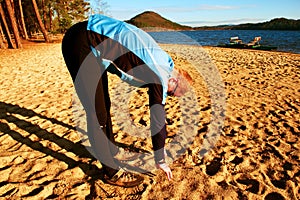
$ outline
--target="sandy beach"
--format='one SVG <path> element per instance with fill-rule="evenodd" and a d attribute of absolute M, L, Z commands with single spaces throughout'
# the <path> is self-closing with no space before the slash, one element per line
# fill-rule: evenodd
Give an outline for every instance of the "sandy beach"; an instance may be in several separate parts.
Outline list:
<path fill-rule="evenodd" d="M 152 199 L 220 199 L 295 200 L 300 199 L 300 86 L 300 54 L 261 51 L 175 45 L 161 45 L 172 57 L 177 67 L 189 71 L 194 80 L 192 85 L 196 98 L 198 122 L 194 122 L 197 133 L 182 155 L 170 164 L 174 178 L 170 182 L 161 171 L 153 170 L 151 175 L 143 175 L 145 179 L 143 184 L 135 188 L 123 188 L 105 184 L 101 179 L 102 175 L 101 166 L 90 154 L 83 144 L 76 129 L 72 107 L 73 85 L 62 56 L 60 43 L 54 44 L 26 44 L 22 50 L 0 50 L 0 183 L 0 199 Z M 214 110 L 211 91 L 215 91 L 213 83 L 208 84 L 206 79 L 194 68 L 197 63 L 205 70 L 206 65 L 215 67 L 220 78 L 224 91 L 225 108 L 219 114 L 218 109 Z M 129 100 L 130 119 L 137 126 L 145 127 L 150 125 L 146 91 L 141 90 Z M 151 137 L 141 139 L 123 130 L 117 122 L 117 116 L 113 114 L 113 122 L 116 141 L 129 148 L 144 151 L 151 151 Z M 173 97 L 167 100 L 166 108 L 168 127 L 168 143 L 172 142 L 183 123 L 178 99 Z M 208 150 L 202 148 L 213 122 L 212 118 L 217 112 L 222 120 L 216 139 Z M 116 77 L 110 76 L 111 94 L 117 103 L 118 97 L 114 92 Z"/>

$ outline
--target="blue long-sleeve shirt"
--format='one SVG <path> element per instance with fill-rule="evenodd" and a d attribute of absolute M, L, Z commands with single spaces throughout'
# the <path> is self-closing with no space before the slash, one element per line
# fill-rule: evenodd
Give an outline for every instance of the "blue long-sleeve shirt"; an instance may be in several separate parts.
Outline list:
<path fill-rule="evenodd" d="M 165 116 L 164 107 L 167 97 L 168 81 L 174 68 L 174 63 L 169 55 L 159 47 L 152 37 L 142 30 L 130 24 L 101 15 L 97 14 L 89 17 L 87 27 L 91 50 L 92 50 L 94 54 L 110 72 L 117 74 L 120 78 L 130 83 L 132 81 L 141 80 L 143 87 L 149 87 L 149 103 L 151 108 L 150 113 L 152 142 L 155 153 L 155 160 L 157 161 L 164 158 L 163 149 L 165 144 L 166 134 Z"/>

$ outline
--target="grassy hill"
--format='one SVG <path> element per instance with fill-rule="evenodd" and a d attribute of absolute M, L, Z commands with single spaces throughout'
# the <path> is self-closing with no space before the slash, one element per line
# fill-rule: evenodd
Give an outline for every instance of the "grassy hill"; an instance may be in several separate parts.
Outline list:
<path fill-rule="evenodd" d="M 181 25 L 177 23 L 175 23 L 169 20 L 164 18 L 158 14 L 154 12 L 150 11 L 146 11 L 126 21 L 126 22 L 134 25 L 140 28 L 149 29 L 149 28 L 156 29 L 162 29 L 181 30 L 192 30 L 192 27 L 186 26 Z"/>

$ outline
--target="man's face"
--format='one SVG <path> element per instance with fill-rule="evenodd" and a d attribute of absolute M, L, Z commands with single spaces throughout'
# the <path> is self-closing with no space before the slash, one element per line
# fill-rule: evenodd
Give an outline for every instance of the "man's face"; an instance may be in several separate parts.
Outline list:
<path fill-rule="evenodd" d="M 169 79 L 168 84 L 168 95 L 171 96 L 181 97 L 182 96 L 188 91 L 187 81 L 186 81 L 183 79 L 173 78 L 173 77 Z"/>

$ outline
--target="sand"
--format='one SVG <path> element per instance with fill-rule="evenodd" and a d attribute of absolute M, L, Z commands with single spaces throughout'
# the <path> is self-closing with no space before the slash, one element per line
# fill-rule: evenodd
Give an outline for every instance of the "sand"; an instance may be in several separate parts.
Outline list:
<path fill-rule="evenodd" d="M 76 130 L 72 108 L 73 85 L 62 57 L 60 43 L 57 44 L 27 44 L 23 50 L 0 50 L 0 157 L 0 199 L 175 199 L 296 199 L 300 199 L 300 164 L 299 160 L 300 152 L 300 111 L 300 55 L 280 52 L 271 52 L 174 45 L 162 45 L 163 48 L 171 54 L 177 67 L 187 69 L 194 79 L 192 85 L 196 100 L 197 108 L 193 115 L 198 121 L 193 121 L 180 108 L 185 106 L 176 98 L 169 98 L 166 104 L 168 128 L 168 144 L 177 138 L 179 129 L 187 123 L 194 123 L 196 135 L 185 134 L 181 139 L 194 139 L 184 150 L 179 158 L 170 164 L 174 178 L 169 182 L 161 171 L 153 170 L 151 174 L 143 175 L 145 179 L 144 184 L 138 187 L 126 189 L 106 184 L 101 180 L 102 175 L 100 163 L 92 157 L 83 144 Z M 129 101 L 130 120 L 138 127 L 145 128 L 149 123 L 146 90 L 139 90 Z M 125 132 L 118 120 L 120 116 L 112 111 L 116 140 L 129 148 L 143 152 L 151 151 L 150 137 L 140 138 Z M 113 100 L 118 103 L 118 95 L 114 93 L 116 77 L 110 75 L 110 85 Z M 202 68 L 202 75 L 194 68 L 198 63 Z M 214 126 L 214 119 L 220 120 Z M 194 109 L 187 107 L 188 112 Z M 207 138 L 211 139 L 208 146 Z"/>

